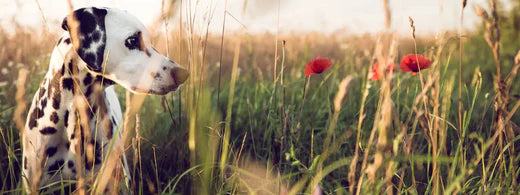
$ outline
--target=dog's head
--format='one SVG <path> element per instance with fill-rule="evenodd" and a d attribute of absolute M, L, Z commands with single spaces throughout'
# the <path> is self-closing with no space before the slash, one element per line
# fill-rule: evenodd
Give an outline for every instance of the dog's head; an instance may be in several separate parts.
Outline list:
<path fill-rule="evenodd" d="M 135 17 L 125 11 L 109 8 L 100 8 L 91 7 L 76 10 L 64 19 L 62 25 L 63 29 L 69 31 L 74 49 L 80 58 L 85 62 L 87 67 L 90 71 L 109 79 L 136 93 L 143 93 L 163 95 L 171 91 L 175 91 L 187 78 L 189 74 L 187 70 L 168 58 L 156 51 L 151 44 L 148 31 L 142 23 Z"/>

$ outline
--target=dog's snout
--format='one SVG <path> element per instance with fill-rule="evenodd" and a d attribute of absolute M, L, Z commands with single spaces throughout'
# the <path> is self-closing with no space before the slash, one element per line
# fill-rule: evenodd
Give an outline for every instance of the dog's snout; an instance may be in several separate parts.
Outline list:
<path fill-rule="evenodd" d="M 179 85 L 185 82 L 189 75 L 189 72 L 184 68 L 179 66 L 171 70 L 171 75 L 172 77 L 175 81 L 176 85 Z"/>

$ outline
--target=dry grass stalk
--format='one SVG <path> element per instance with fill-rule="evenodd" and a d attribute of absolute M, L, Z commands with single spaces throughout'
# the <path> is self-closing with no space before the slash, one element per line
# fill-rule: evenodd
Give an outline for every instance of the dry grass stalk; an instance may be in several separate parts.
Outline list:
<path fill-rule="evenodd" d="M 273 83 L 276 84 L 277 78 L 277 70 L 278 52 L 278 45 L 279 35 L 280 17 L 280 1 L 282 0 L 278 0 L 277 20 L 277 25 L 276 34 L 275 43 L 274 60 L 273 77 Z"/>
<path fill-rule="evenodd" d="M 383 0 L 383 5 L 385 13 L 385 29 L 388 30 L 390 29 L 391 25 L 391 10 L 389 4 L 389 0 Z"/>
<path fill-rule="evenodd" d="M 133 163 L 132 180 L 132 184 L 131 189 L 135 191 L 140 184 L 138 184 L 136 179 L 137 175 L 139 176 L 139 181 L 142 182 L 144 181 L 142 175 L 143 177 L 142 171 L 141 150 L 141 146 L 140 125 L 140 116 L 137 112 L 135 116 L 136 121 L 135 128 L 135 136 L 132 140 L 132 148 L 134 153 L 133 156 Z M 137 169 L 137 163 L 139 163 L 139 173 L 138 175 L 136 171 Z M 129 97 L 130 99 L 130 94 L 128 91 L 126 95 L 128 99 Z M 125 118 L 129 119 L 128 116 L 125 115 Z M 127 101 L 127 106 L 129 103 L 129 101 Z"/>
<path fill-rule="evenodd" d="M 17 127 L 20 131 L 20 137 L 23 137 L 25 126 L 25 111 L 27 107 L 27 106 L 26 102 L 24 98 L 25 90 L 25 86 L 27 78 L 28 71 L 24 68 L 23 68 L 19 70 L 18 74 L 17 89 L 15 97 L 17 104 L 13 119 L 15 122 Z"/>
<path fill-rule="evenodd" d="M 39 157 L 37 158 L 38 162 L 32 165 L 33 166 L 32 169 L 36 171 L 33 173 L 31 173 L 35 175 L 31 175 L 31 178 L 29 178 L 31 186 L 31 192 L 28 193 L 30 194 L 34 194 L 32 193 L 38 192 L 39 185 L 42 178 L 43 172 L 43 168 L 47 160 L 42 157 L 45 155 L 45 151 L 43 150 L 41 150 L 39 154 Z M 42 147 L 46 148 L 46 144 L 43 144 Z M 34 167 L 37 166 L 39 167 Z"/>
<path fill-rule="evenodd" d="M 140 115 L 141 114 L 137 113 L 135 115 L 135 138 L 137 145 L 137 153 L 134 154 L 136 162 L 134 162 L 134 166 L 137 163 L 139 163 L 139 181 L 142 182 L 144 181 L 142 171 L 143 171 L 142 167 L 141 150 L 141 143 L 140 122 Z M 135 185 L 137 185 L 136 182 L 131 182 Z M 136 168 L 137 167 L 134 167 L 134 171 Z"/>
<path fill-rule="evenodd" d="M 329 126 L 323 147 L 324 147 L 323 151 L 319 159 L 317 166 L 317 172 L 310 186 L 318 186 L 319 182 L 323 177 L 323 164 L 328 157 L 335 148 L 337 148 L 340 143 L 335 143 L 331 146 L 332 139 L 334 132 L 335 127 L 339 117 L 340 110 L 341 110 L 344 97 L 347 95 L 348 89 L 354 77 L 350 75 L 344 78 L 340 83 L 338 87 L 338 91 L 333 101 L 334 111 L 332 120 Z M 349 137 L 348 130 L 344 134 L 343 139 L 340 139 L 339 142 L 343 142 L 346 138 L 344 137 Z M 310 189 L 313 190 L 315 189 Z"/>
<path fill-rule="evenodd" d="M 459 32 L 458 36 L 459 40 L 459 52 L 458 83 L 458 116 L 459 124 L 458 128 L 459 130 L 458 134 L 460 139 L 463 135 L 462 130 L 463 132 L 463 114 L 464 106 L 462 100 L 462 87 L 463 89 L 462 80 L 462 72 L 463 52 L 463 45 L 464 47 L 463 40 L 463 28 L 464 14 L 464 10 L 467 4 L 466 0 L 463 0 L 460 13 L 460 17 Z"/>
<path fill-rule="evenodd" d="M 134 95 L 131 99 L 130 92 L 127 91 L 126 96 L 126 110 L 124 116 L 124 121 L 121 138 L 114 143 L 114 147 L 112 151 L 110 151 L 109 155 L 106 159 L 95 180 L 94 188 L 93 192 L 98 193 L 102 192 L 113 178 L 116 168 L 120 168 L 120 159 L 126 147 L 126 141 L 129 137 L 131 132 L 131 125 L 134 125 L 136 123 L 131 123 L 137 120 L 133 117 L 139 111 L 143 103 L 145 96 L 143 95 Z"/>
<path fill-rule="evenodd" d="M 434 160 L 432 163 L 432 172 L 431 176 L 433 182 L 432 187 L 432 191 L 439 193 L 444 193 L 444 184 L 442 176 L 442 166 L 440 166 L 437 160 L 445 148 L 447 132 L 447 127 L 445 119 L 448 118 L 446 112 L 448 111 L 445 109 L 441 111 L 441 105 L 450 105 L 451 102 L 449 98 L 441 100 L 441 95 L 442 85 L 440 77 L 441 71 L 441 64 L 440 60 L 442 56 L 443 50 L 447 43 L 445 32 L 440 33 L 436 42 L 437 48 L 433 59 L 434 59 L 432 66 L 433 71 L 430 71 L 427 78 L 427 83 L 432 83 L 430 91 L 430 96 L 429 106 L 431 106 L 431 113 L 424 117 L 430 118 L 428 125 L 427 135 L 429 136 L 432 149 L 432 156 Z M 451 92 L 451 86 L 453 85 L 447 84 L 444 89 Z M 451 94 L 450 92 L 443 95 L 449 97 L 446 94 Z M 440 118 L 436 116 L 443 116 Z"/>
<path fill-rule="evenodd" d="M 356 146 L 359 146 L 361 142 L 361 134 L 363 122 L 366 116 L 364 112 L 365 110 L 365 103 L 368 96 L 371 85 L 370 82 L 371 82 L 368 78 L 366 81 L 365 87 L 362 98 L 360 112 L 358 120 L 357 132 L 356 137 Z M 349 187 L 349 192 L 350 194 L 354 194 L 354 189 L 355 187 L 357 167 L 359 156 L 359 147 L 355 147 L 355 149 L 354 156 L 350 165 L 349 168 L 350 171 L 348 175 Z"/>
<path fill-rule="evenodd" d="M 476 8 L 477 13 L 483 20 L 485 24 L 486 29 L 484 37 L 488 45 L 491 49 L 495 62 L 496 71 L 495 80 L 495 93 L 496 91 L 494 107 L 496 114 L 493 126 L 496 134 L 492 137 L 498 137 L 498 147 L 501 152 L 503 148 L 503 135 L 502 133 L 505 128 L 504 114 L 507 113 L 508 94 L 504 89 L 506 88 L 505 84 L 501 77 L 500 56 L 500 29 L 498 25 L 498 15 L 496 1 L 494 0 L 489 0 L 489 4 L 491 11 L 491 17 L 488 17 L 487 11 L 483 11 L 484 9 L 480 8 Z M 498 159 L 499 170 L 503 170 L 503 157 Z M 495 153 L 491 151 L 490 155 L 490 159 L 494 159 Z M 491 162 L 488 166 L 488 170 L 491 166 Z M 504 175 L 499 171 L 501 177 Z M 484 181 L 487 178 L 483 178 Z M 493 144 L 493 149 L 495 146 Z"/>
<path fill-rule="evenodd" d="M 368 157 L 372 147 L 367 147 L 364 154 L 360 172 L 365 174 L 361 174 L 357 182 L 357 189 L 356 194 L 362 193 L 361 188 L 365 175 L 368 177 L 371 185 L 375 184 L 375 178 L 381 166 L 383 166 L 383 158 L 392 155 L 389 149 L 388 144 L 389 129 L 388 128 L 391 123 L 391 115 L 393 108 L 391 97 L 391 80 L 393 72 L 391 71 L 386 74 L 382 74 L 383 76 L 380 88 L 380 95 L 375 115 L 374 124 L 367 143 L 370 145 L 376 145 L 373 163 L 368 164 Z M 382 70 L 386 70 L 392 61 L 393 62 L 396 56 L 398 43 L 396 34 L 392 34 L 388 33 L 381 36 L 379 38 L 376 45 L 374 55 L 378 61 L 382 66 Z M 390 181 L 391 176 L 387 175 L 385 178 L 388 193 L 391 193 L 391 179 Z M 387 163 L 387 172 L 392 172 L 393 163 Z M 374 142 L 377 133 L 378 137 L 378 141 Z"/>
<path fill-rule="evenodd" d="M 498 137 L 498 147 L 497 151 L 504 151 L 504 145 L 504 139 L 503 137 L 505 133 L 508 142 L 512 144 L 514 135 L 513 130 L 514 124 L 509 121 L 509 115 L 516 110 L 509 110 L 508 107 L 510 101 L 512 82 L 517 74 L 518 70 L 520 67 L 520 51 L 516 56 L 514 60 L 515 64 L 509 74 L 502 80 L 500 50 L 501 31 L 499 25 L 499 18 L 497 8 L 497 0 L 489 0 L 491 16 L 481 7 L 476 7 L 475 12 L 481 17 L 484 22 L 486 29 L 484 37 L 493 54 L 496 69 L 495 82 L 495 90 L 496 94 L 494 100 L 494 109 L 496 113 L 493 126 L 495 133 L 491 139 L 487 142 L 494 142 Z M 502 170 L 505 169 L 505 157 L 500 152 L 498 162 L 498 166 L 500 175 L 500 181 L 504 181 L 503 179 L 505 176 Z M 496 154 L 495 149 L 497 145 L 493 143 L 489 159 L 494 159 Z M 514 155 L 514 147 L 508 147 L 507 149 L 510 155 Z M 487 170 L 490 170 L 493 163 L 488 163 Z M 513 186 L 517 185 L 517 181 L 512 181 Z M 484 182 L 488 178 L 482 178 Z M 514 166 L 512 170 L 516 170 Z"/>
<path fill-rule="evenodd" d="M 223 137 L 222 146 L 222 150 L 219 167 L 223 178 L 224 178 L 226 164 L 227 162 L 227 155 L 230 147 L 229 147 L 231 131 L 231 125 L 233 102 L 235 90 L 236 81 L 238 76 L 238 63 L 240 54 L 240 50 L 241 40 L 239 39 L 236 44 L 235 49 L 235 53 L 233 62 L 233 66 L 231 75 L 230 88 L 228 100 L 226 117 L 225 122 L 226 120 L 225 127 Z"/>
<path fill-rule="evenodd" d="M 88 117 L 86 111 L 86 104 L 82 96 L 75 96 L 74 99 L 76 107 L 75 110 L 75 114 L 77 117 L 75 128 L 74 130 L 76 135 L 81 135 L 82 133 L 87 133 L 90 134 L 88 121 Z M 77 174 L 76 176 L 77 180 L 77 190 L 79 194 L 84 195 L 86 190 L 86 182 L 84 177 L 83 168 L 82 166 L 76 166 L 76 170 Z M 82 148 L 83 142 L 90 136 L 85 136 L 82 140 L 82 136 L 78 136 L 78 140 L 75 146 L 76 154 L 81 154 L 84 149 L 86 148 Z M 76 155 L 76 164 L 84 165 L 82 155 Z M 82 129 L 86 129 L 83 132 Z"/>
<path fill-rule="evenodd" d="M 356 140 L 356 146 L 360 146 L 361 133 L 362 125 L 365 117 L 364 112 L 364 108 L 366 99 L 368 95 L 370 87 L 370 81 L 368 78 L 367 80 L 362 98 L 361 106 L 360 111 L 360 115 L 358 121 Z M 354 195 L 354 190 L 357 167 L 359 155 L 359 147 L 355 147 L 355 151 L 354 156 L 350 164 L 349 169 L 350 171 L 348 175 L 349 185 L 349 192 Z M 394 53 L 397 46 L 394 38 L 387 55 L 383 57 L 381 53 L 378 60 L 381 62 L 382 68 L 375 71 L 387 70 L 388 66 L 393 62 L 395 57 Z M 391 24 L 391 12 L 389 4 L 389 0 L 383 0 L 383 5 L 385 12 L 385 29 L 389 31 Z M 383 83 L 390 85 L 387 81 L 392 79 L 392 70 L 388 75 L 383 72 L 377 74 L 383 75 Z M 357 194 L 359 194 L 361 190 L 360 188 L 363 176 L 361 175 L 359 179 Z M 365 157 L 362 164 L 366 164 L 366 158 L 368 153 L 365 153 Z M 377 46 L 381 46 L 379 43 L 376 47 L 376 51 L 381 49 Z M 365 165 L 362 165 L 362 171 L 365 170 Z M 413 36 L 414 36 L 415 29 L 414 27 Z M 371 136 L 372 138 L 374 134 L 372 132 Z M 410 21 L 413 22 L 411 19 L 410 17 Z M 388 165 L 391 167 L 391 164 Z"/>
<path fill-rule="evenodd" d="M 225 26 L 226 23 L 227 1 L 228 0 L 226 0 L 224 4 L 223 18 L 223 22 L 220 41 L 220 46 L 219 65 L 219 73 L 218 80 L 217 99 L 217 107 L 219 107 L 220 103 L 220 90 L 221 84 L 222 68 L 222 64 L 224 45 Z"/>

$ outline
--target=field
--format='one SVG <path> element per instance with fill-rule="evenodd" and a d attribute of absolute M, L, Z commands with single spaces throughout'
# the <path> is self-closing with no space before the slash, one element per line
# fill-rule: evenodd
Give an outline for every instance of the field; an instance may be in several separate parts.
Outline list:
<path fill-rule="evenodd" d="M 190 25 L 183 26 L 174 21 L 169 24 L 167 34 L 161 21 L 152 29 L 152 41 L 159 52 L 166 54 L 191 72 L 182 89 L 164 96 L 148 96 L 129 94 L 124 87 L 116 86 L 125 117 L 125 152 L 129 160 L 132 184 L 129 188 L 138 194 L 346 194 L 516 194 L 520 189 L 520 113 L 520 77 L 516 75 L 520 67 L 520 1 L 511 1 L 512 8 L 506 9 L 492 0 L 483 8 L 466 7 L 463 12 L 480 14 L 482 21 L 474 31 L 449 31 L 430 36 L 415 36 L 412 18 L 409 35 L 401 35 L 381 27 L 380 33 L 362 35 L 337 33 L 332 34 L 285 32 L 274 34 L 250 34 L 243 30 L 227 34 L 195 33 Z M 49 58 L 59 34 L 42 29 L 30 29 L 13 24 L 14 33 L 0 28 L 0 194 L 22 193 L 20 129 L 15 122 L 24 122 L 31 100 L 48 68 Z M 431 66 L 415 73 L 402 72 L 400 61 L 408 54 L 420 54 L 431 60 Z M 332 66 L 323 72 L 308 76 L 304 74 L 307 63 L 318 57 L 330 59 Z M 43 193 L 61 192 L 74 181 L 65 181 Z M 375 62 L 382 68 L 376 70 L 380 78 L 372 79 Z M 76 193 L 91 193 L 91 187 L 87 186 Z M 387 71 L 391 61 L 396 64 L 395 70 Z M 19 80 L 26 70 L 26 82 Z M 180 18 L 189 24 L 193 18 Z M 18 116 L 16 108 L 23 108 Z M 20 98 L 13 98 L 18 91 Z"/>

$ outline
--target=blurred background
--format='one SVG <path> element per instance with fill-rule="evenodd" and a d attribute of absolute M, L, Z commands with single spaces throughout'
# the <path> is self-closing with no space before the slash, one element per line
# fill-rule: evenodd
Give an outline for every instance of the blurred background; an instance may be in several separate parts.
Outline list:
<path fill-rule="evenodd" d="M 346 194 L 358 191 L 362 194 L 389 193 L 514 193 L 518 191 L 520 157 L 514 148 L 519 147 L 520 117 L 516 112 L 520 96 L 520 79 L 513 76 L 509 82 L 508 103 L 503 103 L 508 115 L 506 129 L 496 134 L 496 109 L 497 82 L 494 56 L 485 39 L 492 16 L 488 0 L 469 0 L 464 10 L 460 0 L 389 0 L 386 6 L 383 0 L 199 0 L 148 1 L 136 0 L 72 0 L 73 9 L 88 6 L 104 6 L 126 10 L 141 20 L 151 32 L 152 42 L 157 49 L 191 71 L 190 77 L 181 90 L 164 96 L 147 96 L 140 111 L 140 132 L 132 131 L 127 154 L 135 176 L 133 190 L 140 193 L 191 194 L 242 193 L 283 194 L 289 190 L 310 193 L 313 186 L 319 186 L 323 194 Z M 19 130 L 13 122 L 19 69 L 26 69 L 29 74 L 23 99 L 29 104 L 41 80 L 47 71 L 51 51 L 62 32 L 61 21 L 69 13 L 67 0 L 0 0 L 0 162 L 0 193 L 21 193 Z M 497 1 L 499 40 L 502 77 L 512 73 L 516 64 L 514 60 L 520 48 L 520 0 Z M 413 53 L 421 54 L 432 60 L 432 67 L 415 76 L 396 69 L 393 75 L 381 82 L 371 81 L 368 74 L 380 58 L 378 50 L 396 50 L 390 57 L 399 68 L 401 57 Z M 322 74 L 306 77 L 303 72 L 307 63 L 319 56 L 330 59 L 334 65 Z M 389 98 L 392 117 L 385 122 L 387 145 L 380 146 L 382 132 L 378 125 L 384 100 Z M 338 94 L 338 84 L 347 76 L 354 77 L 335 119 L 334 99 Z M 377 153 L 385 155 L 381 167 L 374 166 L 378 177 L 369 179 L 366 163 L 373 164 Z M 473 10 L 478 6 L 488 13 L 488 20 L 484 20 Z M 124 110 L 125 88 L 116 86 Z M 461 89 L 463 109 L 459 111 L 456 91 Z M 414 21 L 415 33 L 412 37 L 409 17 Z M 330 135 L 333 144 L 323 144 Z M 319 170 L 331 170 L 323 176 Z M 389 88 L 390 96 L 381 95 Z M 459 83 L 459 64 L 462 70 Z M 139 149 L 133 148 L 139 142 Z"/>
<path fill-rule="evenodd" d="M 279 32 L 315 32 L 328 34 L 337 32 L 353 34 L 374 33 L 380 32 L 385 23 L 383 5 L 377 0 L 356 1 L 352 0 L 329 0 L 317 2 L 312 0 L 287 0 L 283 1 L 271 0 L 227 0 L 227 10 L 234 18 L 227 23 L 225 30 L 230 31 L 236 31 L 243 27 L 247 29 L 248 33 L 256 34 L 265 32 L 276 33 L 278 22 L 278 10 L 279 12 Z M 392 12 L 392 29 L 402 34 L 409 34 L 408 16 L 416 20 L 417 34 L 422 35 L 433 35 L 443 30 L 456 30 L 459 26 L 460 8 L 460 3 L 447 0 L 427 0 L 423 1 L 409 0 L 397 0 L 389 2 Z M 126 10 L 138 17 L 145 25 L 150 26 L 160 18 L 161 0 L 150 1 L 128 0 L 92 0 L 90 1 L 73 1 L 75 8 L 90 6 L 112 7 Z M 42 26 L 42 14 L 33 0 L 19 0 L 9 1 L 5 0 L 0 3 L 0 12 L 1 24 L 5 26 L 11 25 L 15 22 L 26 27 L 38 28 Z M 210 33 L 220 33 L 222 29 L 223 11 L 226 0 L 203 0 L 194 2 L 192 8 L 195 15 L 205 18 L 211 17 Z M 59 25 L 63 18 L 68 12 L 68 5 L 59 0 L 39 0 L 43 14 L 48 23 L 49 30 L 59 31 Z M 464 29 L 474 29 L 479 20 L 475 13 L 469 12 L 465 15 Z M 476 5 L 486 6 L 486 0 L 468 1 L 468 7 L 471 8 Z M 503 0 L 503 7 L 507 10 L 512 8 L 511 2 Z M 171 20 L 175 22 L 181 12 L 176 9 Z M 189 6 L 186 2 L 184 6 Z"/>

